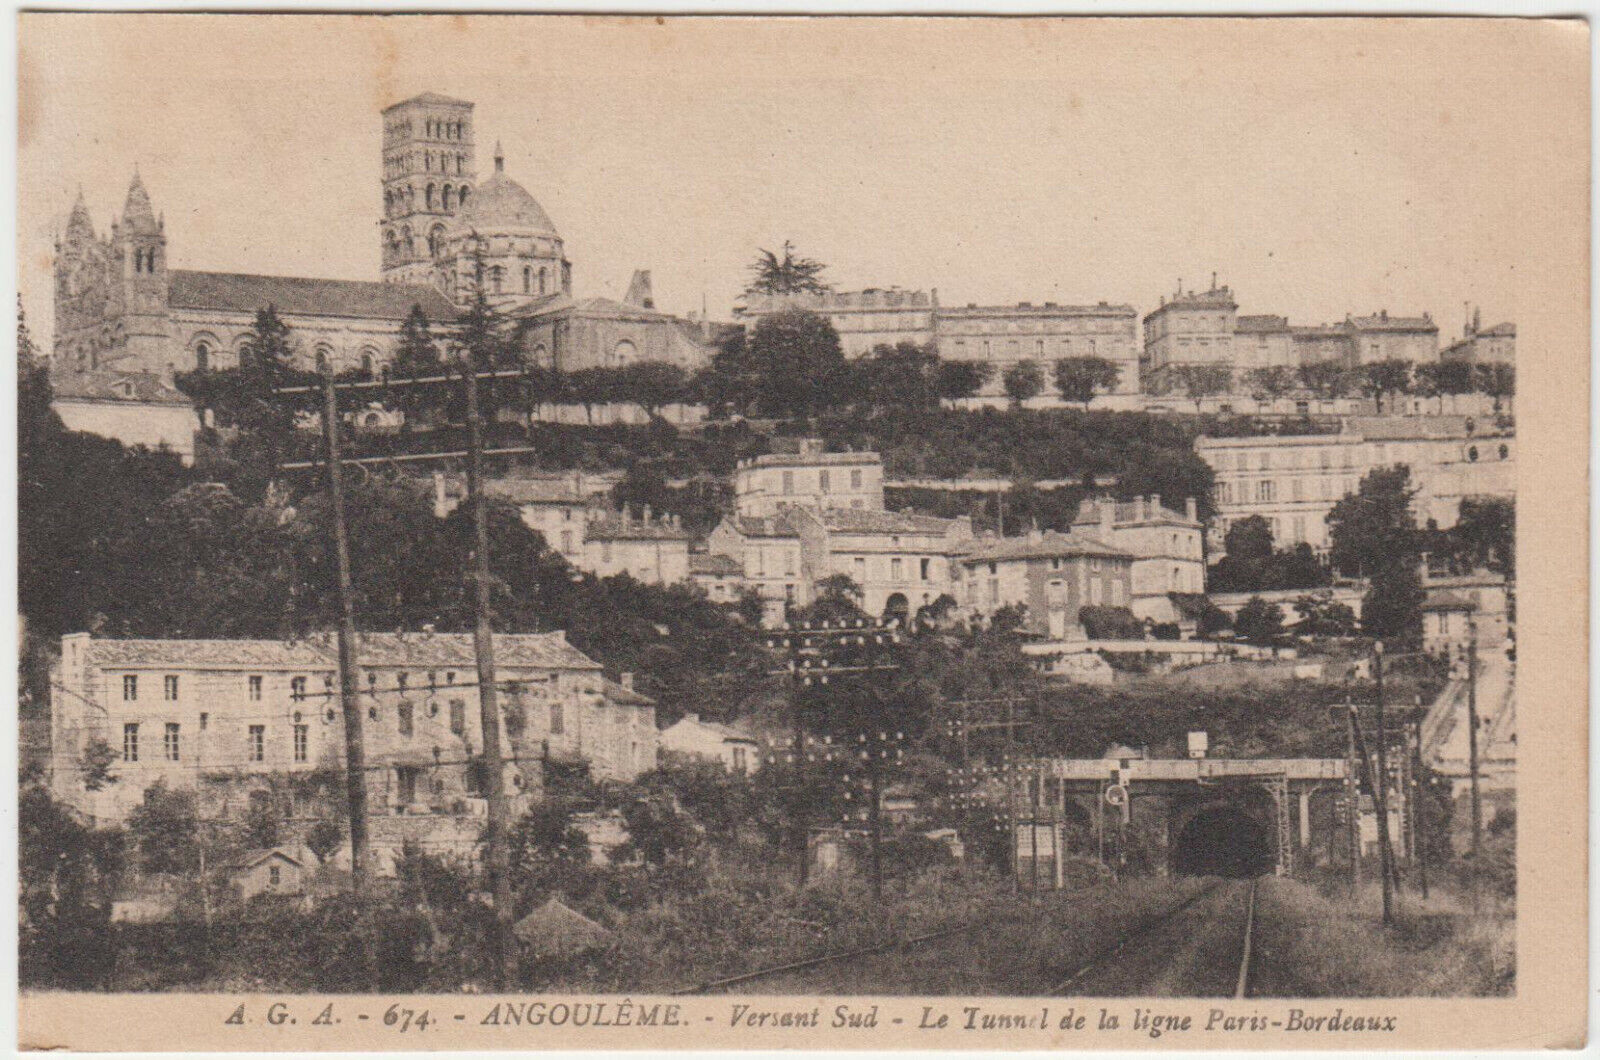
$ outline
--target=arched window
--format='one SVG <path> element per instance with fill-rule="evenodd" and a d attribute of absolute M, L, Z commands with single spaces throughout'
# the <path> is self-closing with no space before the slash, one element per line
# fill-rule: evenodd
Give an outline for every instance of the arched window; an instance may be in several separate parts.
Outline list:
<path fill-rule="evenodd" d="M 195 353 L 195 358 L 196 370 L 203 372 L 208 370 L 211 350 L 207 343 L 202 342 L 197 345 Z"/>
<path fill-rule="evenodd" d="M 541 295 L 545 294 L 547 289 L 547 269 L 541 266 L 538 276 L 538 293 Z"/>
<path fill-rule="evenodd" d="M 429 239 L 429 251 L 432 258 L 437 259 L 442 255 L 445 245 L 445 228 L 441 225 L 436 225 L 430 230 Z"/>
<path fill-rule="evenodd" d="M 374 363 L 372 355 L 368 352 L 363 352 L 361 359 L 361 370 L 366 376 L 371 377 L 373 373 Z"/>
<path fill-rule="evenodd" d="M 468 200 L 469 187 L 464 185 L 459 189 L 458 198 L 458 205 L 464 208 Z"/>
<path fill-rule="evenodd" d="M 402 231 L 400 243 L 401 242 L 406 258 L 414 257 L 415 247 L 414 235 L 408 225 Z"/>
<path fill-rule="evenodd" d="M 1498 452 L 1500 459 L 1504 460 L 1509 458 L 1509 453 L 1510 453 L 1508 445 L 1502 444 L 1498 447 Z"/>
<path fill-rule="evenodd" d="M 441 205 L 442 211 L 449 213 L 452 209 L 452 205 L 453 189 L 451 185 L 445 184 L 442 191 Z"/>
<path fill-rule="evenodd" d="M 523 294 L 531 293 L 532 287 L 532 270 L 531 266 L 524 266 L 522 273 L 522 278 Z"/>
<path fill-rule="evenodd" d="M 326 349 L 317 349 L 315 356 L 315 361 L 317 372 L 327 372 L 329 365 L 329 359 Z"/>
<path fill-rule="evenodd" d="M 616 365 L 620 366 L 632 363 L 638 353 L 635 344 L 625 339 L 617 342 L 613 352 L 613 360 Z"/>
<path fill-rule="evenodd" d="M 406 198 L 406 207 L 408 212 L 413 211 L 415 204 L 415 187 L 408 185 L 405 190 Z"/>
<path fill-rule="evenodd" d="M 435 185 L 430 183 L 426 186 L 425 193 L 425 205 L 428 212 L 434 212 L 435 189 Z"/>
<path fill-rule="evenodd" d="M 533 357 L 535 365 L 548 366 L 549 355 L 547 347 L 543 343 L 536 345 L 533 351 Z"/>
<path fill-rule="evenodd" d="M 1479 452 L 1477 446 L 1470 446 L 1467 452 L 1469 462 L 1476 462 L 1479 458 Z"/>
<path fill-rule="evenodd" d="M 456 167 L 456 175 L 462 175 L 464 171 L 464 156 L 458 153 L 455 157 Z"/>
<path fill-rule="evenodd" d="M 491 286 L 493 293 L 498 294 L 502 292 L 504 277 L 504 270 L 502 266 L 495 265 L 491 269 Z"/>

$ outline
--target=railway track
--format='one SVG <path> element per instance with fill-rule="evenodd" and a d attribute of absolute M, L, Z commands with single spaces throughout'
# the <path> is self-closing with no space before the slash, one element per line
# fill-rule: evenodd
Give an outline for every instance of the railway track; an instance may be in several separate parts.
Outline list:
<path fill-rule="evenodd" d="M 1126 930 L 1112 943 L 1048 990 L 1047 994 L 1094 993 L 1094 982 L 1124 984 L 1128 987 L 1110 992 L 1130 996 L 1232 996 L 1240 999 L 1248 995 L 1254 951 L 1255 907 L 1259 883 L 1255 878 L 1246 883 L 1216 880 L 1165 912 L 1150 917 Z M 1231 895 L 1242 894 L 1242 914 L 1236 918 L 1208 916 L 1186 934 L 1174 931 L 1197 905 L 1225 908 Z M 1187 977 L 1182 970 L 1186 961 L 1189 969 Z"/>
<path fill-rule="evenodd" d="M 868 946 L 834 952 L 710 980 L 673 991 L 678 996 L 711 993 L 793 973 L 839 965 L 893 951 L 910 951 L 985 928 L 1017 913 L 1009 912 L 984 916 L 968 922 Z M 1115 942 L 1099 951 L 1070 975 L 1053 983 L 1041 993 L 1047 996 L 1066 994 L 1127 956 L 1151 945 L 1161 934 L 1163 929 L 1179 921 L 1199 904 L 1239 891 L 1233 881 L 1215 880 L 1165 911 L 1147 917 L 1119 934 Z M 1226 962 L 1232 996 L 1245 997 L 1249 987 L 1257 882 L 1250 880 L 1245 894 L 1243 923 L 1238 932 L 1237 963 Z"/>

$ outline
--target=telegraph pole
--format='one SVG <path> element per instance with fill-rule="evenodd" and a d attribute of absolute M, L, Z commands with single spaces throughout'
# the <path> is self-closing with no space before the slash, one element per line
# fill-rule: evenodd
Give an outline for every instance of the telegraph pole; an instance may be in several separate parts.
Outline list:
<path fill-rule="evenodd" d="M 1478 885 L 1482 838 L 1482 812 L 1479 771 L 1479 754 L 1478 739 L 1479 719 L 1477 708 L 1477 635 L 1475 616 L 1469 618 L 1469 637 L 1467 662 L 1469 763 L 1471 818 L 1472 833 L 1471 840 L 1472 865 L 1471 870 L 1471 888 L 1475 908 L 1479 900 Z"/>
<path fill-rule="evenodd" d="M 1392 880 L 1389 870 L 1392 854 L 1388 841 L 1387 821 L 1384 802 L 1380 800 L 1381 780 L 1375 776 L 1375 770 L 1365 743 L 1365 739 L 1355 707 L 1351 706 L 1351 717 L 1358 755 L 1369 786 L 1374 792 L 1375 806 L 1379 819 L 1380 878 L 1382 886 L 1383 920 L 1385 924 L 1393 924 L 1393 896 L 1391 886 Z"/>
<path fill-rule="evenodd" d="M 1421 896 L 1426 900 L 1429 896 L 1428 861 L 1427 800 L 1422 779 L 1421 736 L 1421 722 L 1420 717 L 1411 724 L 1411 739 L 1409 747 L 1411 770 L 1411 789 L 1414 853 L 1418 869 Z"/>
<path fill-rule="evenodd" d="M 345 732 L 347 796 L 350 825 L 352 860 L 352 889 L 357 896 L 367 895 L 369 852 L 363 728 L 356 670 L 356 635 L 350 557 L 345 515 L 339 436 L 337 398 L 332 366 L 330 362 L 324 369 L 324 390 L 323 429 L 328 457 L 328 478 L 332 509 L 341 617 L 337 632 L 337 643 L 340 678 L 340 697 Z"/>
<path fill-rule="evenodd" d="M 1374 795 L 1379 822 L 1380 852 L 1386 922 L 1391 903 L 1396 869 L 1389 828 L 1388 801 L 1389 776 L 1387 765 L 1387 731 L 1385 721 L 1385 702 L 1383 680 L 1383 641 L 1376 641 L 1373 654 L 1376 691 L 1375 717 L 1377 748 L 1376 753 L 1378 780 L 1374 788 Z"/>
<path fill-rule="evenodd" d="M 1347 699 L 1347 758 L 1348 764 L 1345 786 L 1350 852 L 1350 888 L 1352 900 L 1358 895 L 1361 881 L 1360 811 L 1358 771 L 1359 765 L 1356 731 L 1357 719 L 1356 706 Z"/>
<path fill-rule="evenodd" d="M 515 973 L 512 926 L 512 906 L 506 845 L 508 810 L 505 792 L 490 602 L 490 580 L 486 499 L 483 491 L 482 433 L 477 376 L 470 349 L 465 351 L 465 380 L 469 434 L 467 474 L 475 526 L 474 571 L 476 617 L 474 636 L 479 692 L 484 761 L 487 773 L 487 819 L 484 837 L 486 866 L 494 902 L 496 977 L 502 989 L 510 987 Z"/>

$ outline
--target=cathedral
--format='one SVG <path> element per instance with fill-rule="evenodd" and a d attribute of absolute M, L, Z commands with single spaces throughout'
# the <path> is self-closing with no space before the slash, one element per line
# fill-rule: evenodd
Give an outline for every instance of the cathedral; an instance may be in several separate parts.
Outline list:
<path fill-rule="evenodd" d="M 271 305 L 290 328 L 302 364 L 380 370 L 390 357 L 402 322 L 418 306 L 437 329 L 451 322 L 482 280 L 488 300 L 514 320 L 529 357 L 566 371 L 658 359 L 694 370 L 711 354 L 703 327 L 655 309 L 648 270 L 635 272 L 626 300 L 573 297 L 573 269 L 559 231 L 532 194 L 506 173 L 504 157 L 497 145 L 490 177 L 478 181 L 472 103 L 427 92 L 382 111 L 380 278 L 371 282 L 169 269 L 166 227 L 138 173 L 133 175 L 122 210 L 104 237 L 97 233 L 81 194 L 55 247 L 55 322 L 53 369 L 59 394 L 174 401 L 171 381 L 176 372 L 233 366 L 251 340 L 256 311 Z"/>

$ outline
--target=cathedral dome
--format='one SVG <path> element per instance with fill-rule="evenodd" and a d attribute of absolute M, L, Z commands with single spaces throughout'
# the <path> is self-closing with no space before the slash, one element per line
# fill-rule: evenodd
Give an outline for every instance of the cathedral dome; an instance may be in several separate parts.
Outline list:
<path fill-rule="evenodd" d="M 483 234 L 506 229 L 516 229 L 554 236 L 558 235 L 552 222 L 542 207 L 523 186 L 504 174 L 504 158 L 497 150 L 494 175 L 473 189 L 466 205 L 456 214 L 455 227 L 459 230 L 471 229 Z"/>

